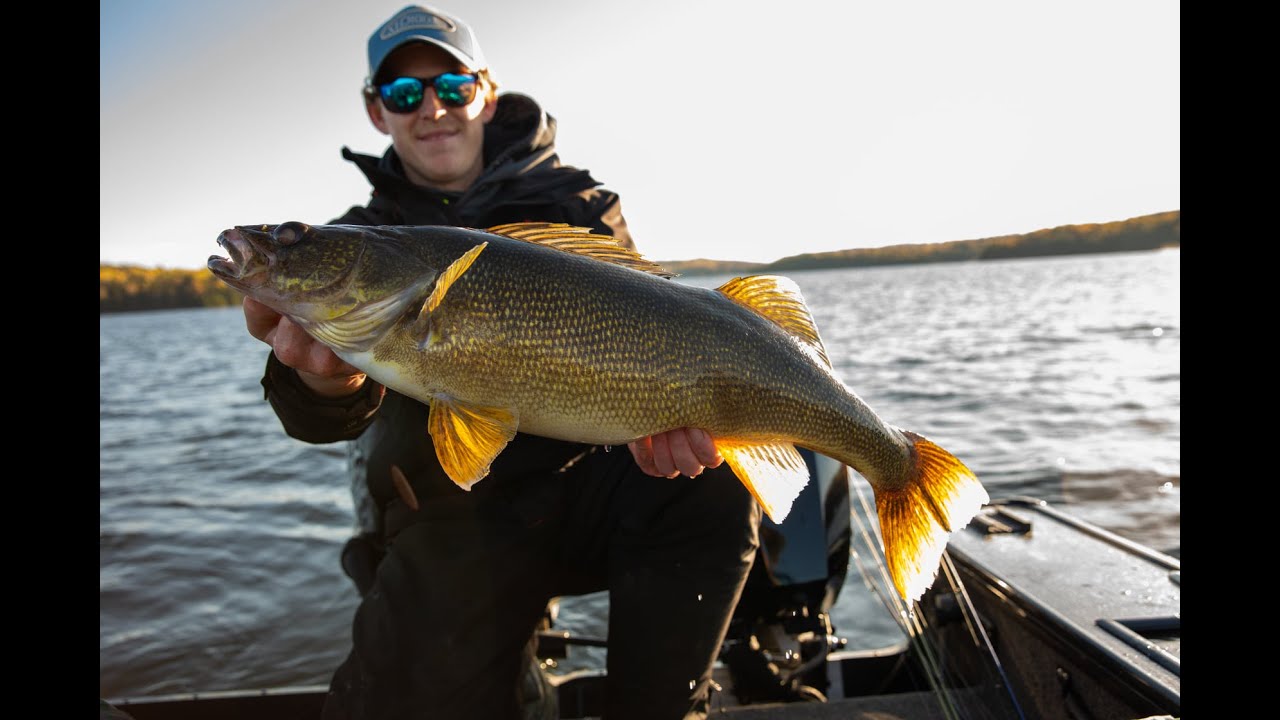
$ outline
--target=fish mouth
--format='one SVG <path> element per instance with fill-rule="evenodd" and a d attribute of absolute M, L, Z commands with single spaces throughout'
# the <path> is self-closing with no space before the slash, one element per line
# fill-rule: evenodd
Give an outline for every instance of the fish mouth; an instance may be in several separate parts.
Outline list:
<path fill-rule="evenodd" d="M 243 287 L 254 284 L 253 280 L 269 267 L 270 254 L 253 241 L 253 231 L 237 226 L 221 233 L 217 239 L 217 244 L 227 252 L 227 256 L 212 255 L 208 258 L 207 267 L 215 276 L 236 287 Z"/>

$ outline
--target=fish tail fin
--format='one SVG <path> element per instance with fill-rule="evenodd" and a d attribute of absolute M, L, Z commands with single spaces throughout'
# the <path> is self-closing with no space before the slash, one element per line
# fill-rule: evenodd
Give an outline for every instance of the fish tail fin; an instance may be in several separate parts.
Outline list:
<path fill-rule="evenodd" d="M 875 488 L 875 498 L 888 571 L 900 595 L 909 602 L 916 601 L 932 583 L 940 565 L 941 557 L 951 533 L 964 527 L 989 500 L 987 493 L 973 472 L 949 452 L 916 433 L 902 431 L 913 443 L 913 464 L 907 481 L 899 488 Z"/>

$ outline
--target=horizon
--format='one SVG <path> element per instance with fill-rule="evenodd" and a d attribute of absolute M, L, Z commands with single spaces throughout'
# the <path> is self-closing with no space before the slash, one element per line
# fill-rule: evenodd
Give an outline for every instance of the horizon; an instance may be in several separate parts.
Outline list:
<path fill-rule="evenodd" d="M 754 263 L 764 265 L 769 265 L 785 259 L 802 255 L 817 255 L 839 253 L 855 250 L 881 250 L 895 247 L 939 245 L 954 242 L 974 242 L 1002 236 L 991 236 L 982 238 L 972 238 L 957 240 L 947 240 L 925 243 L 897 243 L 890 245 L 869 247 L 841 248 L 819 251 L 804 251 L 761 261 L 732 258 L 722 258 L 700 257 L 678 259 L 668 258 L 654 258 L 643 253 L 648 259 L 661 263 L 689 263 L 702 262 L 725 263 Z M 1171 212 L 1180 212 L 1180 208 L 1161 211 L 1115 220 L 1084 223 L 1073 223 L 1016 233 L 1010 233 L 1006 235 L 1019 236 L 1027 235 L 1044 230 L 1051 230 L 1061 227 L 1107 224 L 1113 222 L 1119 222 Z M 195 271 L 207 269 L 202 265 L 198 267 L 177 267 L 140 265 L 136 263 L 117 263 L 102 261 L 100 265 L 119 267 L 137 267 L 150 270 L 174 270 Z"/>
<path fill-rule="evenodd" d="M 837 8 L 811 0 L 778 9 L 765 3 L 659 2 L 643 8 L 559 0 L 535 8 L 503 0 L 472 0 L 465 4 L 433 3 L 473 24 L 504 92 L 522 92 L 536 98 L 558 122 L 557 150 L 563 163 L 587 169 L 622 198 L 622 210 L 641 253 L 666 262 L 713 259 L 766 263 L 793 255 L 1019 235 L 1065 225 L 1100 224 L 1180 209 L 1180 11 L 1155 2 L 1086 2 L 1062 9 L 988 0 L 958 8 L 939 0 L 903 7 Z M 369 199 L 368 181 L 338 150 L 381 155 L 388 141 L 368 124 L 359 95 L 368 33 L 406 4 L 403 0 L 354 5 L 330 0 L 233 0 L 217 6 L 157 0 L 100 1 L 100 264 L 196 270 L 219 251 L 216 235 L 232 225 L 300 221 L 318 225 Z M 806 41 L 796 61 L 777 50 L 777 27 Z M 646 40 L 657 37 L 674 52 L 647 52 Z"/>

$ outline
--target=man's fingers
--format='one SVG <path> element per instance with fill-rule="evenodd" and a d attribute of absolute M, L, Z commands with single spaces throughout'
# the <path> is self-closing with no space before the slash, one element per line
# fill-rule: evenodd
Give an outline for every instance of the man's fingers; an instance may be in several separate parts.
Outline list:
<path fill-rule="evenodd" d="M 717 467 L 724 461 L 710 434 L 698 428 L 682 428 L 637 440 L 627 444 L 640 469 L 647 474 L 658 477 L 674 478 L 681 474 L 691 477 L 697 477 L 707 468 Z"/>
<path fill-rule="evenodd" d="M 700 463 L 707 468 L 716 468 L 723 462 L 723 458 L 716 447 L 712 436 L 705 431 L 697 428 L 687 428 L 686 433 L 690 447 Z"/>
<path fill-rule="evenodd" d="M 281 318 L 281 315 L 265 305 L 251 298 L 246 296 L 242 304 L 245 316 L 247 329 L 252 336 L 269 344 L 271 336 Z"/>
<path fill-rule="evenodd" d="M 683 474 L 689 477 L 697 477 L 704 468 L 690 445 L 689 433 L 683 428 L 663 434 L 667 441 L 668 448 L 670 452 L 672 464 Z"/>
<path fill-rule="evenodd" d="M 270 334 L 270 343 L 277 358 L 287 366 L 316 374 L 324 374 L 324 363 L 316 361 L 320 356 L 315 347 L 317 343 L 298 326 L 286 317 L 281 317 L 276 327 Z"/>
<path fill-rule="evenodd" d="M 662 475 L 658 471 L 653 461 L 652 445 L 650 437 L 644 437 L 627 444 L 640 469 L 647 474 L 653 476 L 658 476 Z"/>
<path fill-rule="evenodd" d="M 677 477 L 680 473 L 672 459 L 671 451 L 668 442 L 667 433 L 661 433 L 651 437 L 654 464 L 659 476 L 670 478 Z"/>

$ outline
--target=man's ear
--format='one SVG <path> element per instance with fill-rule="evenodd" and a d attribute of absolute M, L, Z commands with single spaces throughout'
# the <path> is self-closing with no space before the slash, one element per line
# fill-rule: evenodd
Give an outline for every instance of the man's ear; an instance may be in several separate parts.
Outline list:
<path fill-rule="evenodd" d="M 485 106 L 481 114 L 482 122 L 486 124 L 490 122 L 496 114 L 497 106 L 497 99 L 496 96 L 493 100 L 485 99 Z"/>
<path fill-rule="evenodd" d="M 365 102 L 366 111 L 371 122 L 376 129 L 381 133 L 385 135 L 390 135 L 390 130 L 384 116 L 385 109 L 377 99 L 370 99 L 366 94 Z"/>

